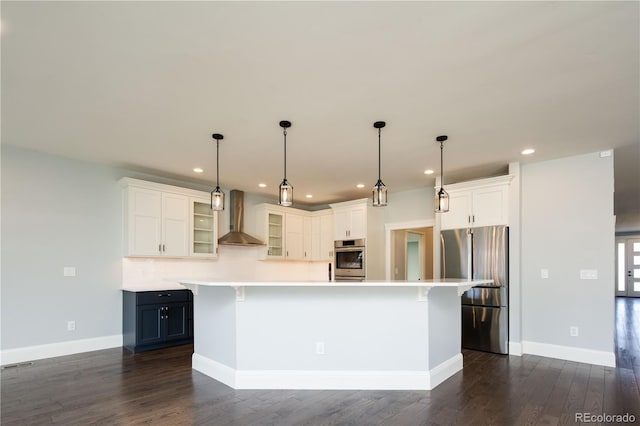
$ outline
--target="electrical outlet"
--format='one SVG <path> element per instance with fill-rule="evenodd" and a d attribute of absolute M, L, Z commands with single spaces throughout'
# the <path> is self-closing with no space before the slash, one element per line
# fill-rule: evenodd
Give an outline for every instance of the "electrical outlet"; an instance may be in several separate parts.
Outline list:
<path fill-rule="evenodd" d="M 580 279 L 585 280 L 594 280 L 598 279 L 598 271 L 596 270 L 580 270 Z"/>
<path fill-rule="evenodd" d="M 540 271 L 540 275 L 542 279 L 548 279 L 549 277 L 549 270 L 547 269 L 541 269 Z"/>
<path fill-rule="evenodd" d="M 578 335 L 578 331 L 579 331 L 578 327 L 574 326 L 571 326 L 570 329 L 570 336 L 573 337 L 577 337 Z"/>
<path fill-rule="evenodd" d="M 75 331 L 76 327 L 76 323 L 75 320 L 72 320 L 67 322 L 67 331 Z"/>
<path fill-rule="evenodd" d="M 324 355 L 325 353 L 325 349 L 324 342 L 316 342 L 316 354 L 320 355 Z"/>

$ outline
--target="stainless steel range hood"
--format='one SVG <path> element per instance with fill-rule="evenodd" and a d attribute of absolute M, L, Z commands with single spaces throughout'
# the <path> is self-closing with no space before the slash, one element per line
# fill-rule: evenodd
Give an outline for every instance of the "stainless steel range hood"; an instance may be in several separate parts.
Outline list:
<path fill-rule="evenodd" d="M 250 246 L 264 245 L 263 242 L 243 232 L 244 197 L 244 192 L 239 190 L 231 190 L 229 195 L 230 203 L 230 232 L 218 239 L 218 243 L 221 245 Z"/>

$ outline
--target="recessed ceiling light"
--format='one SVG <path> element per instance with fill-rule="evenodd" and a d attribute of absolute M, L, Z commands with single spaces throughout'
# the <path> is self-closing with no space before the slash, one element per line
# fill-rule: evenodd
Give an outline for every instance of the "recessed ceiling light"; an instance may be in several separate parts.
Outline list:
<path fill-rule="evenodd" d="M 198 173 L 203 173 L 204 170 L 201 168 L 197 168 L 199 167 L 195 168 L 194 167 L 193 172 Z"/>
<path fill-rule="evenodd" d="M 430 169 L 428 169 L 424 171 L 424 175 L 425 174 L 429 175 L 434 173 L 434 170 Z"/>
<path fill-rule="evenodd" d="M 363 188 L 366 186 L 363 184 L 357 184 L 356 187 L 359 188 Z"/>
<path fill-rule="evenodd" d="M 257 185 L 261 188 L 264 188 L 268 186 L 264 183 L 260 183 Z"/>
<path fill-rule="evenodd" d="M 307 198 L 311 198 L 314 196 L 311 194 L 306 194 L 305 197 Z"/>
<path fill-rule="evenodd" d="M 535 150 L 531 148 L 528 148 L 521 151 L 522 156 L 523 155 L 529 155 L 534 153 L 535 151 Z"/>

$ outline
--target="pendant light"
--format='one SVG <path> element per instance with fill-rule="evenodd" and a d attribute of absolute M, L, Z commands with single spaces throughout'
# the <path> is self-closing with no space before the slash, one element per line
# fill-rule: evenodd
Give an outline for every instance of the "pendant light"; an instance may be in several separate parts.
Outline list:
<path fill-rule="evenodd" d="M 225 137 L 221 134 L 215 133 L 211 136 L 216 142 L 216 152 L 217 150 L 216 158 L 217 162 L 216 173 L 216 185 L 215 190 L 211 192 L 211 209 L 217 211 L 224 210 L 224 195 L 223 191 L 219 188 L 219 142 Z"/>
<path fill-rule="evenodd" d="M 440 184 L 440 188 L 437 192 L 435 198 L 435 213 L 444 213 L 449 211 L 449 197 L 448 193 L 444 190 L 443 185 L 443 143 L 449 138 L 445 135 L 441 135 L 436 138 L 436 141 L 440 143 L 440 157 L 441 169 Z"/>
<path fill-rule="evenodd" d="M 378 173 L 378 179 L 376 183 L 373 188 L 372 195 L 372 205 L 375 207 L 381 207 L 387 205 L 387 189 L 381 179 L 381 129 L 387 124 L 383 121 L 378 121 L 373 124 L 374 128 L 378 129 Z"/>
<path fill-rule="evenodd" d="M 279 187 L 279 199 L 278 204 L 282 206 L 291 206 L 293 202 L 293 186 L 289 184 L 286 178 L 286 141 L 287 129 L 291 126 L 291 122 L 287 121 L 280 121 L 279 125 L 283 128 L 284 142 L 284 177 L 282 182 Z"/>

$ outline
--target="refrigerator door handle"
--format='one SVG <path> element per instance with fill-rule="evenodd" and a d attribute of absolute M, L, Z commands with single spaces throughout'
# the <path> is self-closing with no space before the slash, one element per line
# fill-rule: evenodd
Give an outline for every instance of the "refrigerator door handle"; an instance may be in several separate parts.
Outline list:
<path fill-rule="evenodd" d="M 467 237 L 467 276 L 470 280 L 474 279 L 473 262 L 473 234 L 468 232 Z"/>

